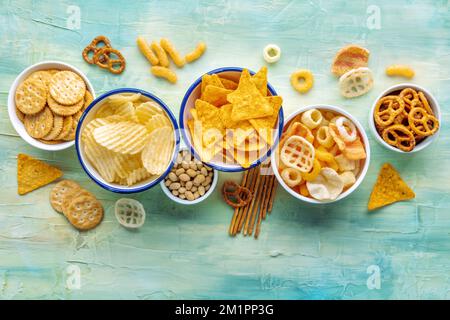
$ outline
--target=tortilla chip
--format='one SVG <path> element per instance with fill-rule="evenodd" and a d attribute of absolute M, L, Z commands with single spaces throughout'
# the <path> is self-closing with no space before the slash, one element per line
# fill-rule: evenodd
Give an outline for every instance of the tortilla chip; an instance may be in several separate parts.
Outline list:
<path fill-rule="evenodd" d="M 201 89 L 201 93 L 203 94 L 207 85 L 213 85 L 219 87 L 223 87 L 222 83 L 218 75 L 217 74 L 209 75 L 211 74 L 206 74 L 202 76 Z"/>
<path fill-rule="evenodd" d="M 279 112 L 282 102 L 282 98 L 279 96 L 271 96 L 265 98 L 269 103 L 272 107 L 273 113 L 271 116 L 260 118 L 254 119 L 250 119 L 249 121 L 253 127 L 257 130 L 258 134 L 268 143 L 271 145 L 273 142 L 273 129 L 277 121 Z"/>
<path fill-rule="evenodd" d="M 59 178 L 64 175 L 62 171 L 41 161 L 24 154 L 18 154 L 17 170 L 18 192 L 19 195 L 23 195 L 48 184 Z"/>
<path fill-rule="evenodd" d="M 233 91 L 220 87 L 212 85 L 207 85 L 200 99 L 209 103 L 217 107 L 219 107 L 224 105 L 228 103 L 227 99 L 227 95 Z"/>
<path fill-rule="evenodd" d="M 415 198 L 415 194 L 411 188 L 403 181 L 399 174 L 391 164 L 385 163 L 382 167 L 380 171 L 379 175 L 372 191 L 368 205 L 368 210 L 374 210 L 387 205 L 400 201 L 407 200 Z"/>
<path fill-rule="evenodd" d="M 227 104 L 220 107 L 220 113 L 219 115 L 222 123 L 226 125 L 226 127 L 231 128 L 236 128 L 236 127 L 239 123 L 239 121 L 236 121 L 232 120 L 231 115 L 233 106 L 231 105 L 233 104 Z"/>
<path fill-rule="evenodd" d="M 267 88 L 267 83 L 268 85 L 267 78 L 267 67 L 263 66 L 257 73 L 253 75 L 251 79 L 252 81 L 263 96 L 267 96 L 268 89 Z"/>
<path fill-rule="evenodd" d="M 233 90 L 237 89 L 238 85 L 238 83 L 232 80 L 220 77 L 220 80 L 224 88 L 229 90 Z"/>
<path fill-rule="evenodd" d="M 212 128 L 215 128 L 222 132 L 225 128 L 220 118 L 220 109 L 209 103 L 205 101 L 197 99 L 195 103 L 195 108 L 198 116 L 198 120 L 200 120 L 202 124 L 204 130 Z"/>
<path fill-rule="evenodd" d="M 231 116 L 233 120 L 237 121 L 265 117 L 273 114 L 272 108 L 268 102 L 260 92 L 252 81 L 248 70 L 244 69 L 241 76 L 238 88 L 227 96 L 227 100 L 233 104 L 232 114 Z"/>

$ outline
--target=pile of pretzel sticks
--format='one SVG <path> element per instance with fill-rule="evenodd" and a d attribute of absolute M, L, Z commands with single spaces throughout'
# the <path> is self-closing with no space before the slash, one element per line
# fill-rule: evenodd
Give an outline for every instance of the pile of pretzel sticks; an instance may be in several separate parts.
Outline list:
<path fill-rule="evenodd" d="M 244 236 L 251 236 L 255 230 L 254 236 L 256 240 L 260 233 L 260 229 L 261 223 L 272 210 L 277 184 L 275 177 L 272 172 L 270 166 L 267 167 L 259 166 L 246 171 L 245 172 L 240 185 L 247 188 L 252 191 L 253 195 L 252 199 L 246 206 L 235 208 L 229 230 L 229 235 L 234 236 L 242 231 Z"/>

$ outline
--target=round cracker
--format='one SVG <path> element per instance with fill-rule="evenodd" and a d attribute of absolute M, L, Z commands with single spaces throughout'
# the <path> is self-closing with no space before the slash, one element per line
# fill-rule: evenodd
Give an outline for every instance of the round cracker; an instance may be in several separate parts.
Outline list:
<path fill-rule="evenodd" d="M 33 79 L 29 79 L 21 83 L 16 90 L 15 95 L 15 100 L 16 106 L 22 113 L 31 115 L 39 113 L 45 107 L 47 98 L 47 87 L 39 80 Z"/>
<path fill-rule="evenodd" d="M 31 74 L 27 79 L 27 80 L 30 79 L 37 80 L 44 84 L 47 88 L 49 86 L 51 78 L 52 78 L 52 73 L 46 70 L 39 70 L 41 71 L 36 71 Z"/>
<path fill-rule="evenodd" d="M 81 189 L 81 188 L 76 182 L 69 180 L 63 180 L 59 182 L 53 187 L 53 188 L 50 193 L 50 203 L 53 208 L 58 212 L 62 213 L 62 204 L 65 196 L 74 189 Z"/>
<path fill-rule="evenodd" d="M 54 113 L 63 116 L 70 116 L 76 113 L 83 108 L 84 102 L 83 98 L 82 100 L 81 100 L 77 103 L 73 105 L 65 105 L 59 104 L 56 100 L 55 101 L 51 95 L 48 95 L 47 101 L 50 108 Z"/>
<path fill-rule="evenodd" d="M 67 216 L 70 205 L 74 199 L 79 197 L 82 196 L 89 196 L 95 198 L 91 193 L 86 190 L 82 188 L 77 188 L 70 190 L 63 198 L 62 205 L 61 203 L 62 212 L 64 216 Z"/>
<path fill-rule="evenodd" d="M 37 114 L 33 115 L 26 115 L 24 121 L 24 125 L 27 132 L 31 137 L 36 138 L 42 138 L 46 135 L 52 130 L 53 124 L 53 115 L 50 109 L 47 107 Z"/>
<path fill-rule="evenodd" d="M 92 103 L 93 99 L 93 97 L 91 93 L 87 90 L 86 91 L 84 99 L 84 105 L 82 109 L 83 111 L 87 109 L 88 106 Z"/>
<path fill-rule="evenodd" d="M 23 122 L 25 118 L 25 114 L 22 112 L 16 107 L 16 114 L 20 121 Z"/>
<path fill-rule="evenodd" d="M 64 142 L 66 141 L 60 140 L 52 140 L 36 139 L 39 141 L 45 144 L 50 145 L 54 145 L 59 144 Z"/>
<path fill-rule="evenodd" d="M 101 221 L 103 217 L 103 208 L 100 202 L 95 198 L 91 196 L 82 195 L 73 199 L 67 211 L 67 215 L 66 216 L 70 223 L 76 228 L 80 230 L 88 230 L 93 228 L 97 226 Z"/>
<path fill-rule="evenodd" d="M 82 78 L 77 74 L 71 71 L 62 71 L 53 75 L 50 82 L 49 90 L 50 94 L 54 100 L 61 104 L 66 105 L 73 105 L 83 99 L 86 91 L 86 85 Z"/>
<path fill-rule="evenodd" d="M 55 114 L 53 116 L 53 126 L 50 132 L 41 139 L 46 140 L 53 140 L 61 133 L 63 126 L 63 117 L 59 115 Z"/>
<path fill-rule="evenodd" d="M 68 116 L 63 118 L 63 126 L 61 132 L 55 139 L 57 140 L 61 140 L 68 135 L 73 128 L 73 118 L 70 116 Z"/>

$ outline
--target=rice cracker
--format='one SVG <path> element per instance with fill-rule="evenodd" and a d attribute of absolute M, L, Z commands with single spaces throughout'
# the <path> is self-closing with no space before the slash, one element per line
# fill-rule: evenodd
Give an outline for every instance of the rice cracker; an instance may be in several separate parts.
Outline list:
<path fill-rule="evenodd" d="M 50 203 L 53 208 L 58 212 L 62 213 L 63 211 L 63 207 L 62 207 L 65 196 L 72 192 L 74 190 L 81 190 L 81 188 L 76 182 L 69 180 L 63 180 L 59 182 L 58 182 L 53 188 L 50 193 Z"/>
<path fill-rule="evenodd" d="M 401 201 L 407 200 L 415 198 L 415 194 L 413 190 L 406 184 L 392 165 L 386 162 L 382 167 L 380 171 L 379 175 L 372 191 L 368 205 L 368 210 L 374 210 L 379 208 L 396 202 Z"/>
<path fill-rule="evenodd" d="M 49 92 L 53 99 L 59 103 L 65 105 L 73 105 L 77 103 L 82 100 L 85 95 L 86 89 L 86 85 L 82 78 L 74 72 L 70 71 L 62 71 L 53 75 L 51 79 L 49 88 Z"/>
<path fill-rule="evenodd" d="M 45 136 L 52 130 L 53 124 L 53 115 L 50 109 L 46 107 L 40 112 L 36 114 L 32 115 L 26 115 L 24 121 L 24 125 L 27 132 L 31 137 L 36 138 L 41 138 Z"/>
<path fill-rule="evenodd" d="M 22 113 L 31 115 L 35 114 L 41 111 L 45 107 L 47 98 L 47 88 L 40 80 L 34 79 L 30 79 L 21 83 L 18 87 L 15 94 L 15 100 L 16 106 Z"/>
<path fill-rule="evenodd" d="M 67 211 L 67 215 L 66 216 L 69 221 L 76 229 L 81 230 L 89 230 L 97 226 L 101 221 L 103 217 L 103 208 L 100 202 L 92 196 L 83 195 L 73 199 Z"/>
<path fill-rule="evenodd" d="M 55 180 L 59 178 L 63 175 L 62 171 L 41 161 L 24 154 L 18 154 L 17 169 L 18 195 L 23 195 L 48 184 Z"/>

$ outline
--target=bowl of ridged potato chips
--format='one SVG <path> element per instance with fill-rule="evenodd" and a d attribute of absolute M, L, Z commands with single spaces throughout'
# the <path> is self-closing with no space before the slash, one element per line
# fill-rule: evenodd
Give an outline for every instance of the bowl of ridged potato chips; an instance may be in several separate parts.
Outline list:
<path fill-rule="evenodd" d="M 131 193 L 144 191 L 159 183 L 171 170 L 179 148 L 179 136 L 177 122 L 168 107 L 156 96 L 143 90 L 126 88 L 113 90 L 97 98 L 85 112 L 80 120 L 76 136 L 76 149 L 79 160 L 83 168 L 92 180 L 105 189 L 120 193 Z"/>

